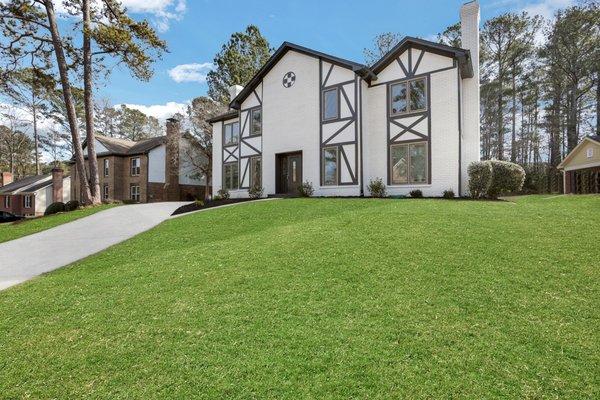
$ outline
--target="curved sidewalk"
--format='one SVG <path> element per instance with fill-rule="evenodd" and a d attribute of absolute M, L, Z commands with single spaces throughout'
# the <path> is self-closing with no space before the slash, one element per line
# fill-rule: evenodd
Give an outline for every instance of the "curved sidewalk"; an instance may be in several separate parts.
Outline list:
<path fill-rule="evenodd" d="M 39 275 L 59 268 L 96 253 L 130 238 L 155 226 L 169 218 L 174 210 L 189 202 L 163 202 L 120 206 L 96 213 L 90 216 L 34 234 L 0 244 L 0 291 Z"/>

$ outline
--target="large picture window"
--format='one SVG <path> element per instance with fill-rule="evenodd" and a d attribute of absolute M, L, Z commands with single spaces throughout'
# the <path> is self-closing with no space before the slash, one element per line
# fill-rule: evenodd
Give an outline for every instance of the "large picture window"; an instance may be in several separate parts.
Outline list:
<path fill-rule="evenodd" d="M 339 96 L 337 87 L 323 91 L 323 120 L 330 120 L 339 118 Z"/>
<path fill-rule="evenodd" d="M 250 188 L 262 188 L 261 175 L 261 157 L 252 157 L 250 160 Z"/>
<path fill-rule="evenodd" d="M 251 111 L 251 116 L 250 135 L 261 135 L 262 133 L 262 110 L 260 109 L 255 109 Z"/>
<path fill-rule="evenodd" d="M 236 144 L 238 143 L 239 131 L 239 122 L 233 122 L 235 123 L 225 124 L 224 127 L 224 144 L 225 146 L 229 145 Z"/>
<path fill-rule="evenodd" d="M 416 79 L 395 84 L 390 85 L 390 110 L 392 115 L 396 115 L 413 112 L 423 111 L 427 109 L 427 92 L 426 77 Z"/>
<path fill-rule="evenodd" d="M 390 175 L 392 184 L 422 184 L 428 182 L 428 165 L 427 142 L 418 142 L 409 144 L 396 144 L 390 146 Z"/>
<path fill-rule="evenodd" d="M 238 189 L 239 183 L 238 162 L 234 162 L 230 163 L 224 164 L 223 169 L 223 185 L 225 189 L 230 190 L 234 190 Z"/>
<path fill-rule="evenodd" d="M 322 153 L 323 177 L 322 176 L 323 185 L 338 185 L 338 147 L 331 147 L 329 148 L 323 148 Z"/>

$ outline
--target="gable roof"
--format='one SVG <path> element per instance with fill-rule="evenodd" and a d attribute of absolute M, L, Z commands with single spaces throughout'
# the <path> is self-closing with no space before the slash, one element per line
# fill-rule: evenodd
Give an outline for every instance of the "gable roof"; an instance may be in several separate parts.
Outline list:
<path fill-rule="evenodd" d="M 239 116 L 238 110 L 230 110 L 226 112 L 209 119 L 207 119 L 207 122 L 212 124 L 213 123 L 227 120 L 231 119 L 236 118 Z"/>
<path fill-rule="evenodd" d="M 407 49 L 411 47 L 446 56 L 457 57 L 462 76 L 466 78 L 473 78 L 473 67 L 469 50 L 450 46 L 422 39 L 406 36 L 395 46 L 379 60 L 371 66 L 371 70 L 375 75 L 379 73 L 399 56 Z"/>
<path fill-rule="evenodd" d="M 570 152 L 567 155 L 557 167 L 557 169 L 561 169 L 564 168 L 565 164 L 569 162 L 573 157 L 580 149 L 586 142 L 590 141 L 596 144 L 600 145 L 600 135 L 591 135 L 584 137 L 582 141 Z"/>
<path fill-rule="evenodd" d="M 230 107 L 236 110 L 240 108 L 241 104 L 252 92 L 264 77 L 287 52 L 291 50 L 307 55 L 325 60 L 334 64 L 350 69 L 370 83 L 372 81 L 377 79 L 377 74 L 409 47 L 426 50 L 441 55 L 457 58 L 462 76 L 466 78 L 471 78 L 474 76 L 470 50 L 450 46 L 422 39 L 407 36 L 403 39 L 371 67 L 324 53 L 302 46 L 288 42 L 284 42 L 245 86 L 243 90 L 230 102 Z M 219 116 L 215 117 L 207 121 L 210 123 L 221 121 L 229 118 L 229 112 Z"/>
<path fill-rule="evenodd" d="M 245 86 L 243 90 L 230 102 L 230 107 L 234 109 L 238 109 L 245 98 L 252 93 L 254 89 L 266 75 L 287 52 L 291 50 L 310 56 L 323 59 L 334 64 L 350 69 L 362 77 L 367 78 L 373 75 L 370 69 L 365 65 L 317 51 L 313 50 L 309 48 L 288 42 L 284 42 L 275 52 L 271 57 Z"/>
<path fill-rule="evenodd" d="M 0 187 L 0 194 L 32 193 L 38 190 L 52 185 L 52 174 L 45 174 L 39 175 L 29 176 L 2 187 Z M 63 180 L 69 178 L 69 175 L 63 176 Z"/>
<path fill-rule="evenodd" d="M 104 155 L 118 155 L 122 156 L 143 154 L 165 143 L 166 143 L 166 136 L 160 136 L 142 140 L 137 142 L 125 139 L 109 137 L 102 135 L 96 134 L 95 137 L 102 145 L 108 149 L 108 153 L 98 153 Z M 87 140 L 84 142 L 82 147 L 86 147 Z"/>

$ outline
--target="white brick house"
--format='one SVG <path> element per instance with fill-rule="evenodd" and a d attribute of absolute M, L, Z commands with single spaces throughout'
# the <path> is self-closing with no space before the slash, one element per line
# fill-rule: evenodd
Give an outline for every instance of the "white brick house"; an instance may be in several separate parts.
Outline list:
<path fill-rule="evenodd" d="M 317 196 L 369 196 L 367 186 L 372 179 L 383 178 L 391 195 L 402 195 L 419 188 L 426 196 L 440 196 L 444 190 L 451 189 L 456 193 L 466 194 L 468 179 L 466 171 L 468 164 L 479 159 L 479 4 L 475 1 L 463 5 L 460 12 L 463 48 L 456 48 L 408 36 L 371 67 L 285 42 L 246 86 L 233 88 L 229 112 L 211 120 L 213 128 L 213 192 L 226 187 L 233 197 L 247 197 L 249 187 L 256 186 L 264 187 L 264 195 L 295 194 L 300 183 L 306 181 L 311 182 Z"/>

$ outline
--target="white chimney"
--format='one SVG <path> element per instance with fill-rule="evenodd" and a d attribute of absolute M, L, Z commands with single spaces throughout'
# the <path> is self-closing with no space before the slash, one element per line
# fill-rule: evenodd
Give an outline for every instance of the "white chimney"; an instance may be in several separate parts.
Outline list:
<path fill-rule="evenodd" d="M 470 54 L 473 71 L 473 78 L 462 79 L 462 91 L 461 95 L 462 105 L 461 110 L 462 114 L 461 153 L 461 170 L 460 172 L 461 194 L 467 194 L 468 190 L 468 177 L 467 170 L 469 163 L 480 160 L 480 99 L 479 82 L 480 78 L 479 69 L 479 33 L 480 11 L 479 1 L 475 0 L 462 5 L 460 12 L 461 34 L 461 47 L 465 49 L 469 50 Z"/>
<path fill-rule="evenodd" d="M 231 85 L 228 90 L 230 97 L 230 101 L 234 101 L 233 100 L 244 88 L 243 86 L 237 85 Z"/>

